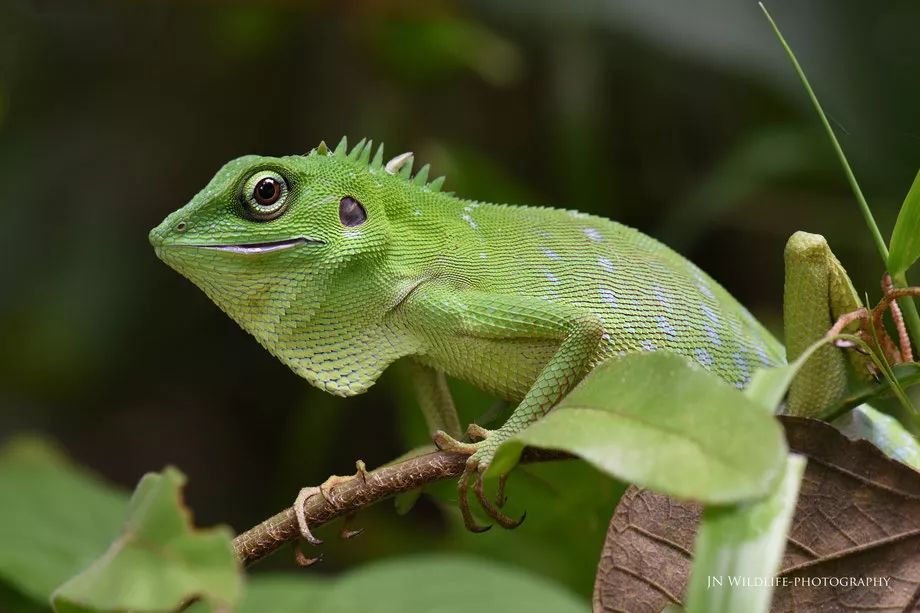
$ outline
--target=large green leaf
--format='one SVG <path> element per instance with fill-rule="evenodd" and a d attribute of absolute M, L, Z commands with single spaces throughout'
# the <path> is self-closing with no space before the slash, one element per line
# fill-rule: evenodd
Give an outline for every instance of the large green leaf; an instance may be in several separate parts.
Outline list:
<path fill-rule="evenodd" d="M 103 555 L 81 573 L 56 590 L 52 597 L 52 605 L 59 612 L 82 611 L 158 611 L 174 609 L 192 597 L 198 597 L 214 607 L 228 608 L 238 600 L 242 586 L 242 578 L 232 546 L 232 533 L 226 526 L 199 531 L 191 525 L 190 516 L 182 501 L 180 490 L 186 479 L 176 468 L 167 468 L 161 474 L 151 473 L 142 478 L 129 504 L 127 521 L 120 535 Z"/>
<path fill-rule="evenodd" d="M 493 462 L 493 471 L 506 471 L 514 465 L 524 446 L 561 450 L 577 455 L 614 477 L 681 498 L 696 500 L 708 504 L 728 504 L 767 495 L 781 475 L 787 450 L 780 426 L 760 405 L 714 375 L 693 366 L 679 356 L 664 352 L 632 354 L 602 365 L 586 377 L 551 413 L 502 445 Z"/>
<path fill-rule="evenodd" d="M 244 594 L 236 613 L 259 613 L 266 612 L 281 613 L 290 612 L 295 613 L 321 611 L 320 605 L 326 600 L 336 581 L 309 571 L 295 574 L 277 572 L 256 574 L 247 581 Z M 197 606 L 188 613 L 197 613 L 201 608 Z"/>
<path fill-rule="evenodd" d="M 689 584 L 686 609 L 688 613 L 764 613 L 769 610 L 773 588 L 772 582 L 779 569 L 792 516 L 796 506 L 799 486 L 806 464 L 805 457 L 792 455 L 787 459 L 784 477 L 770 496 L 764 500 L 727 507 L 711 507 L 704 510 L 696 540 L 694 561 Z M 749 585 L 739 584 L 738 581 L 748 581 Z"/>
<path fill-rule="evenodd" d="M 367 611 L 378 613 L 402 613 L 420 611 L 428 613 L 468 613 L 472 610 L 507 613 L 586 613 L 589 609 L 588 604 L 544 578 L 484 559 L 450 554 L 433 554 L 379 561 L 352 571 L 333 581 L 326 582 L 294 575 L 279 575 L 255 576 L 247 587 L 247 592 L 238 613 L 292 613 L 306 611 L 329 613 L 356 613 Z"/>
<path fill-rule="evenodd" d="M 31 599 L 4 583 L 0 583 L 0 611 L 7 613 L 46 613 L 48 609 L 46 604 L 41 604 L 35 599 Z"/>
<path fill-rule="evenodd" d="M 904 273 L 920 256 L 920 172 L 918 172 L 901 207 L 892 235 L 889 246 L 888 267 L 889 273 L 893 276 L 898 276 Z"/>
<path fill-rule="evenodd" d="M 46 602 L 54 588 L 98 557 L 117 534 L 128 500 L 127 495 L 103 483 L 97 478 L 73 466 L 62 454 L 40 439 L 28 437 L 12 440 L 0 453 L 0 579 L 24 594 L 40 602 Z"/>

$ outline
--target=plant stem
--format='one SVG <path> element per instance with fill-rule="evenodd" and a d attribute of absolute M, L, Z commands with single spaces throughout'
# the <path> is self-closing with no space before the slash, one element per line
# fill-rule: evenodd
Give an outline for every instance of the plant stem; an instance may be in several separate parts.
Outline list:
<path fill-rule="evenodd" d="M 811 101 L 831 141 L 852 190 L 856 198 L 863 216 L 882 259 L 887 265 L 888 255 L 888 248 L 875 221 L 868 204 L 861 190 L 834 131 L 827 118 L 819 101 L 792 50 L 783 37 L 777 25 L 761 1 L 759 4 L 791 62 Z"/>
<path fill-rule="evenodd" d="M 760 6 L 791 62 L 812 103 L 829 138 L 859 206 L 860 210 L 881 258 L 886 268 L 888 267 L 888 248 L 859 185 L 833 129 L 828 120 L 824 111 L 805 74 L 792 50 L 782 35 L 777 25 L 761 1 Z M 920 314 L 913 299 L 908 296 L 898 301 L 906 316 L 906 321 L 914 345 L 920 348 Z M 908 287 L 907 280 L 903 273 L 892 277 L 896 287 Z"/>

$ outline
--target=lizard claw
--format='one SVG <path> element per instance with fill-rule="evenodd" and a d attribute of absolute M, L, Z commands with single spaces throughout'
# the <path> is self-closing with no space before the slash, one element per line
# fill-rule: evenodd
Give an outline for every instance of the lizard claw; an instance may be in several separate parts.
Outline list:
<path fill-rule="evenodd" d="M 315 495 L 319 494 L 325 497 L 321 487 L 312 486 L 301 489 L 294 503 L 294 510 L 301 536 L 313 546 L 321 545 L 323 541 L 312 534 L 307 521 L 305 509 L 305 505 L 308 500 Z M 315 558 L 310 564 L 301 564 L 304 565 L 309 565 L 315 562 Z M 301 562 L 300 557 L 297 562 Z"/>
<path fill-rule="evenodd" d="M 477 523 L 472 514 L 469 504 L 468 490 L 469 478 L 477 472 L 478 463 L 468 461 L 466 468 L 460 479 L 458 486 L 458 498 L 459 506 L 465 527 L 470 531 L 476 533 L 480 533 L 488 531 L 493 526 L 489 525 L 484 526 Z"/>
<path fill-rule="evenodd" d="M 294 544 L 295 559 L 298 565 L 305 568 L 313 565 L 323 560 L 322 554 L 315 557 L 307 557 L 303 552 L 300 546 L 300 541 Z"/>
<path fill-rule="evenodd" d="M 493 503 L 485 496 L 483 489 L 483 472 L 480 472 L 478 477 L 474 485 L 474 492 L 484 511 L 502 527 L 506 529 L 514 529 L 521 525 L 526 517 L 526 512 L 519 518 L 515 519 L 505 514 Z M 503 502 L 503 491 L 499 499 Z"/>
<path fill-rule="evenodd" d="M 311 533 L 306 516 L 305 505 L 309 499 L 316 495 L 321 495 L 332 507 L 338 507 L 332 490 L 337 484 L 359 478 L 366 483 L 368 476 L 365 463 L 361 460 L 356 460 L 356 475 L 344 476 L 332 475 L 319 486 L 306 487 L 301 489 L 293 505 L 296 519 L 301 536 L 309 543 L 315 546 L 320 545 L 324 542 Z M 352 538 L 364 530 L 348 531 L 342 529 L 342 538 Z M 301 564 L 307 566 L 311 565 L 319 559 L 306 559 L 301 552 L 298 558 L 298 563 L 302 562 L 301 557 L 310 564 Z"/>
<path fill-rule="evenodd" d="M 477 523 L 472 514 L 469 503 L 468 489 L 470 477 L 478 471 L 479 462 L 475 455 L 479 450 L 482 443 L 466 443 L 455 439 L 442 430 L 437 430 L 433 436 L 433 441 L 437 448 L 442 451 L 467 455 L 468 457 L 465 468 L 458 482 L 458 504 L 466 529 L 477 534 L 491 529 L 491 525 L 484 526 Z"/>
<path fill-rule="evenodd" d="M 355 516 L 354 512 L 346 515 L 342 524 L 339 535 L 341 539 L 346 540 L 351 539 L 358 536 L 364 532 L 364 528 L 350 529 L 349 527 Z"/>

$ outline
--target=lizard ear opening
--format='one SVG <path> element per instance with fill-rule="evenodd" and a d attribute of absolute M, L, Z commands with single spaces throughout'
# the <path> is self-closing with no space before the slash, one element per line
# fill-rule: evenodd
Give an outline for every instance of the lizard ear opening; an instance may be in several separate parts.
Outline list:
<path fill-rule="evenodd" d="M 367 215 L 365 208 L 355 199 L 349 196 L 345 196 L 340 200 L 339 209 L 339 216 L 343 225 L 347 227 L 352 227 L 360 225 L 366 221 Z"/>

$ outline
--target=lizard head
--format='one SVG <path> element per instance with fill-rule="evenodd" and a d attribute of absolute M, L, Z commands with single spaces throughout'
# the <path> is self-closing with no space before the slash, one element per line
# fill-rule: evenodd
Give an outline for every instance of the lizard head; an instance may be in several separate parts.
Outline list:
<path fill-rule="evenodd" d="M 364 291 L 349 293 L 348 300 L 383 301 L 372 275 L 367 275 L 368 263 L 384 261 L 392 235 L 387 209 L 402 199 L 411 164 L 409 156 L 399 156 L 384 166 L 381 147 L 370 161 L 371 145 L 362 141 L 349 152 L 345 140 L 332 152 L 323 144 L 306 155 L 283 157 L 244 156 L 226 164 L 188 204 L 176 211 L 150 232 L 150 240 L 159 258 L 201 288 L 223 310 L 285 362 L 305 376 L 314 368 L 302 354 L 303 347 L 316 347 L 317 339 L 305 339 L 315 315 L 340 307 L 354 309 L 361 305 L 366 316 L 373 313 L 372 304 L 347 304 L 332 300 L 336 288 L 360 286 Z M 421 189 L 437 188 L 417 179 Z M 354 322 L 353 312 L 340 319 Z"/>

